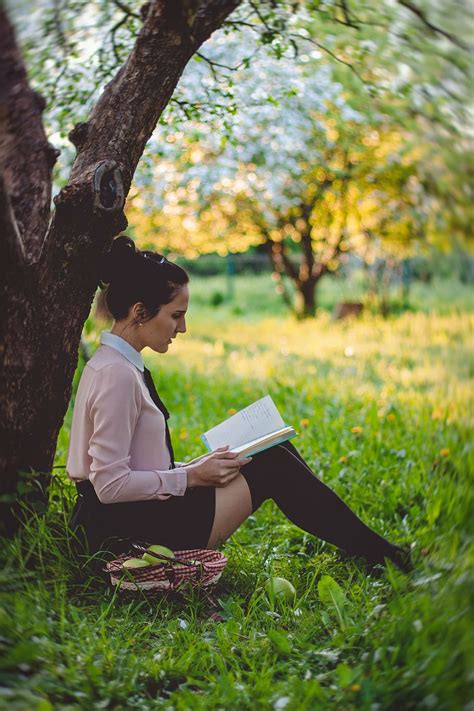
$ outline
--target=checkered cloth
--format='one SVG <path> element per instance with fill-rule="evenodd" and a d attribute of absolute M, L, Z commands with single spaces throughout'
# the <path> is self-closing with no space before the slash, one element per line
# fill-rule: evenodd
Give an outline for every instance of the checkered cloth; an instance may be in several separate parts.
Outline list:
<path fill-rule="evenodd" d="M 194 587 L 205 587 L 215 584 L 219 579 L 228 559 L 220 552 L 208 549 L 175 550 L 176 557 L 189 561 L 197 561 L 197 564 L 192 567 L 176 563 L 163 562 L 141 568 L 123 568 L 124 561 L 136 556 L 136 554 L 123 554 L 108 563 L 104 570 L 110 574 L 112 586 L 118 586 L 120 590 L 134 591 L 138 590 L 155 591 L 175 590 L 187 581 Z"/>

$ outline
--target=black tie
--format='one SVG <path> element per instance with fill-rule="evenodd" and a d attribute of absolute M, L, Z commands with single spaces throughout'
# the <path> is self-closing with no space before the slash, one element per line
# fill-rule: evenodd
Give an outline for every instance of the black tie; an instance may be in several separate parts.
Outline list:
<path fill-rule="evenodd" d="M 174 455 L 169 428 L 167 421 L 170 415 L 166 407 L 159 396 L 156 389 L 149 369 L 145 367 L 144 370 L 144 379 L 152 399 L 155 404 L 165 417 L 165 427 L 166 441 L 170 456 L 171 462 L 171 467 L 174 467 Z"/>

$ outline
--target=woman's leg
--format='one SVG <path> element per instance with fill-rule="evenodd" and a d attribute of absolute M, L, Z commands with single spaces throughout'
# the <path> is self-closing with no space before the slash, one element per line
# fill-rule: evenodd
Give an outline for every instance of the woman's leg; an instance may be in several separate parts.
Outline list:
<path fill-rule="evenodd" d="M 225 488 L 216 488 L 215 493 L 216 497 L 215 502 L 215 514 L 214 521 L 207 546 L 209 548 L 215 548 L 218 544 L 227 540 L 238 527 L 249 517 L 252 512 L 252 501 L 250 491 L 246 480 L 242 474 L 238 474 Z"/>
<path fill-rule="evenodd" d="M 286 443 L 272 448 L 255 456 L 251 463 L 242 468 L 242 474 L 250 488 L 253 512 L 267 499 L 271 497 L 287 517 L 302 529 L 331 543 L 353 555 L 363 556 L 372 564 L 383 562 L 385 557 L 392 559 L 400 567 L 405 568 L 409 566 L 406 552 L 397 546 L 391 544 L 364 524 L 334 492 L 316 477 L 293 445 Z"/>

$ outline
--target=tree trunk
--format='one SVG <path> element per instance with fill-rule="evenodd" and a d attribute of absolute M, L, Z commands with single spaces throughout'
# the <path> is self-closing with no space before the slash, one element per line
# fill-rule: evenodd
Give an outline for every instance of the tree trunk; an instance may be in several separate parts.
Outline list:
<path fill-rule="evenodd" d="M 312 265 L 312 273 L 308 278 L 302 279 L 302 268 L 298 269 L 287 254 L 283 243 L 275 243 L 266 233 L 265 247 L 275 274 L 281 279 L 282 274 L 286 274 L 293 283 L 295 290 L 294 304 L 292 298 L 287 292 L 282 282 L 279 286 L 278 292 L 282 297 L 286 304 L 299 319 L 314 317 L 316 312 L 316 288 L 319 281 L 326 271 L 326 266 L 322 264 L 315 265 L 314 258 Z M 308 274 L 308 269 L 304 261 L 305 273 Z"/>
<path fill-rule="evenodd" d="M 10 534 L 18 527 L 18 486 L 19 472 L 36 473 L 45 492 L 53 463 L 57 437 L 69 402 L 83 324 L 88 315 L 98 281 L 98 261 L 116 235 L 127 226 L 123 208 L 138 160 L 190 57 L 238 4 L 240 0 L 155 0 L 143 6 L 143 25 L 130 56 L 104 91 L 86 124 L 77 125 L 70 137 L 78 151 L 68 184 L 55 199 L 57 208 L 49 230 L 38 235 L 37 223 L 45 224 L 44 205 L 50 198 L 51 149 L 44 138 L 39 117 L 41 109 L 27 84 L 26 74 L 5 13 L 0 10 L 0 29 L 8 28 L 8 41 L 0 40 L 0 66 L 8 81 L 0 95 L 0 214 L 2 270 L 1 288 L 3 317 L 0 328 L 1 449 L 0 454 L 0 518 L 4 533 Z M 31 132 L 31 124 L 37 133 L 35 146 L 39 146 L 45 167 L 42 173 L 26 161 L 22 142 Z M 29 131 L 23 130 L 17 116 L 30 119 Z M 17 208 L 34 203 L 27 214 Z M 30 169 L 32 179 L 21 184 Z M 21 107 L 16 99 L 19 94 L 24 97 Z"/>
<path fill-rule="evenodd" d="M 297 317 L 301 319 L 315 317 L 317 304 L 316 297 L 316 289 L 318 280 L 314 278 L 311 278 L 303 282 L 297 282 L 296 287 L 297 287 L 296 298 L 296 311 Z"/>

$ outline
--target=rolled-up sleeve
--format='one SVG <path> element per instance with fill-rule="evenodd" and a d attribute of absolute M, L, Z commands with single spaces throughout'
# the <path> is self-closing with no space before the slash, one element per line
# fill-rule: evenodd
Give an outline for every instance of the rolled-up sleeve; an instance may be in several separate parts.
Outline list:
<path fill-rule="evenodd" d="M 89 478 L 100 501 L 106 504 L 154 499 L 166 499 L 172 496 L 184 495 L 187 485 L 187 471 L 181 467 L 165 470 L 136 471 L 130 468 L 132 438 L 140 413 L 140 387 L 130 368 L 119 368 L 115 365 L 109 365 L 98 371 L 89 391 L 88 406 L 93 426 L 88 451 L 92 461 Z"/>

